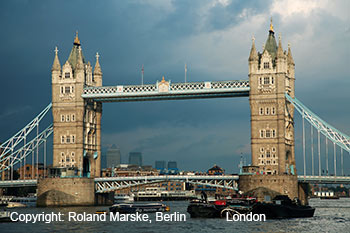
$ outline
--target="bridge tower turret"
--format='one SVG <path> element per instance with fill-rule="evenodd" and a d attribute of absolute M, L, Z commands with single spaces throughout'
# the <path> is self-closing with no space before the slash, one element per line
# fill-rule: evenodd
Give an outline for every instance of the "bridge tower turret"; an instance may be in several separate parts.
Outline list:
<path fill-rule="evenodd" d="M 61 68 L 58 57 L 58 52 L 56 48 L 55 53 L 55 57 L 52 69 L 52 106 L 54 133 L 53 140 L 53 167 L 72 167 L 78 170 L 78 175 L 89 177 L 100 177 L 100 164 L 101 154 L 100 135 L 102 107 L 101 103 L 97 103 L 90 100 L 84 100 L 81 96 L 83 92 L 83 88 L 87 86 L 102 86 L 102 74 L 100 66 L 97 60 L 99 71 L 93 73 L 91 64 L 85 60 L 78 35 L 77 33 L 68 59 Z"/>
<path fill-rule="evenodd" d="M 255 47 L 254 38 L 249 58 L 249 71 L 250 93 L 249 97 L 251 113 L 251 141 L 252 167 L 254 175 L 241 176 L 240 181 L 240 188 L 246 191 L 259 187 L 265 187 L 283 194 L 288 194 L 291 198 L 298 197 L 298 192 L 294 152 L 294 124 L 293 120 L 294 110 L 293 106 L 286 101 L 285 92 L 294 97 L 294 64 L 289 47 L 288 53 L 283 51 L 281 37 L 279 36 L 278 46 L 275 37 L 275 33 L 271 21 L 268 37 L 262 52 L 258 54 Z"/>

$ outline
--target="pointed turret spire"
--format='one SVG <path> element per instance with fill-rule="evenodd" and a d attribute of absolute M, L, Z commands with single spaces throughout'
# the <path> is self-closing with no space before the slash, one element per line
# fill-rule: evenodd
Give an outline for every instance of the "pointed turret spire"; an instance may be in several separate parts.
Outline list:
<path fill-rule="evenodd" d="M 79 45 L 78 50 L 78 55 L 77 59 L 76 70 L 82 70 L 84 69 L 84 65 L 82 55 L 81 47 Z"/>
<path fill-rule="evenodd" d="M 272 23 L 272 17 L 271 20 L 269 32 L 269 35 L 267 40 L 265 44 L 265 49 L 263 50 L 267 50 L 273 59 L 275 59 L 276 58 L 277 46 L 274 34 L 274 31 Z"/>
<path fill-rule="evenodd" d="M 94 75 L 97 74 L 102 74 L 101 67 L 99 63 L 99 56 L 100 56 L 98 52 L 96 54 L 96 62 L 94 70 Z"/>
<path fill-rule="evenodd" d="M 78 35 L 78 31 L 76 31 L 76 35 L 74 41 L 75 46 L 76 45 L 80 45 L 80 41 Z"/>
<path fill-rule="evenodd" d="M 282 45 L 281 38 L 281 34 L 279 34 L 279 40 L 277 52 L 277 57 L 279 58 L 283 58 L 284 56 Z"/>
<path fill-rule="evenodd" d="M 273 25 L 272 21 L 272 17 L 271 16 L 270 23 L 270 30 L 269 31 L 274 33 Z"/>
<path fill-rule="evenodd" d="M 258 60 L 258 56 L 255 46 L 255 39 L 253 35 L 252 40 L 252 45 L 249 58 L 249 61 L 254 61 Z"/>
<path fill-rule="evenodd" d="M 291 47 L 290 43 L 288 43 L 288 47 L 287 62 L 289 64 L 293 64 L 294 65 L 295 64 L 293 59 L 291 51 Z"/>
<path fill-rule="evenodd" d="M 52 71 L 60 71 L 61 69 L 61 67 L 58 56 L 58 50 L 56 45 L 54 52 L 55 50 L 55 56 L 54 61 L 52 67 Z"/>

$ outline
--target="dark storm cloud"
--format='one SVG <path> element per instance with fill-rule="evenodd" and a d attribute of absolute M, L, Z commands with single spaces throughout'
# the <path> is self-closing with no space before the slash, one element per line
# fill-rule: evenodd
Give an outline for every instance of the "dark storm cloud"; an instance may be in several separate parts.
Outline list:
<path fill-rule="evenodd" d="M 0 1 L 0 26 L 2 30 L 0 40 L 1 88 L 2 109 L 0 113 L 0 141 L 4 141 L 27 123 L 51 101 L 51 66 L 53 61 L 54 47 L 58 46 L 61 65 L 65 63 L 70 51 L 76 30 L 78 30 L 85 58 L 94 65 L 96 51 L 101 54 L 100 60 L 102 68 L 104 85 L 136 84 L 141 82 L 141 65 L 145 65 L 145 82 L 154 83 L 164 75 L 173 82 L 182 82 L 184 78 L 184 64 L 188 63 L 188 79 L 192 81 L 213 80 L 247 79 L 247 60 L 251 44 L 250 36 L 255 35 L 257 48 L 261 51 L 261 46 L 266 40 L 270 17 L 273 16 L 276 32 L 282 32 L 283 46 L 287 50 L 287 41 L 292 42 L 292 50 L 296 66 L 296 96 L 323 118 L 341 130 L 349 134 L 348 118 L 350 112 L 349 103 L 350 98 L 349 85 L 349 19 L 342 9 L 347 7 L 347 1 L 325 6 L 325 2 L 299 5 L 299 0 L 290 5 L 287 0 L 278 2 L 283 6 L 276 7 L 276 1 L 241 1 L 219 0 L 172 1 L 167 0 L 96 1 Z M 132 150 L 143 151 L 146 163 L 153 164 L 155 159 L 178 160 L 181 168 L 192 170 L 205 170 L 215 162 L 229 171 L 237 170 L 240 153 L 249 154 L 250 120 L 248 99 L 205 100 L 123 103 L 104 104 L 102 126 L 103 130 L 102 141 L 104 149 L 109 145 L 116 144 L 120 147 L 124 157 Z"/>

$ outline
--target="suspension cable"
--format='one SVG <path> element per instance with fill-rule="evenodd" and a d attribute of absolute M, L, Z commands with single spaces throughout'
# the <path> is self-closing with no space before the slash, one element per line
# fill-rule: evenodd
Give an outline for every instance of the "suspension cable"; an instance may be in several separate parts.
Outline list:
<path fill-rule="evenodd" d="M 318 129 L 318 150 L 319 164 L 319 176 L 321 176 L 321 162 L 320 147 L 320 132 Z"/>
<path fill-rule="evenodd" d="M 312 176 L 314 176 L 314 157 L 313 142 L 313 129 L 312 125 L 310 125 L 311 133 L 311 149 L 312 163 Z"/>
<path fill-rule="evenodd" d="M 304 121 L 305 117 L 304 115 L 304 111 L 303 110 L 302 122 L 303 130 L 302 134 L 303 146 L 303 155 L 304 171 L 304 180 L 305 182 L 306 174 L 306 160 L 305 145 L 305 125 Z"/>

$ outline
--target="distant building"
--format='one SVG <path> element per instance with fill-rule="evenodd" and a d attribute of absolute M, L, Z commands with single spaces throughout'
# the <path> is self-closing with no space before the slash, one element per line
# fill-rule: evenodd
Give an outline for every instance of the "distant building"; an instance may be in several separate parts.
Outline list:
<path fill-rule="evenodd" d="M 18 174 L 20 175 L 19 179 L 23 180 L 28 179 L 37 179 L 39 176 L 39 178 L 48 177 L 48 167 L 44 167 L 44 164 L 42 163 L 37 163 L 32 166 L 32 164 L 27 164 L 17 169 Z"/>
<path fill-rule="evenodd" d="M 142 166 L 142 153 L 140 152 L 130 152 L 129 155 L 129 164 L 138 165 L 138 166 Z"/>
<path fill-rule="evenodd" d="M 152 176 L 159 175 L 159 172 L 151 166 L 150 165 L 146 165 L 141 167 L 137 165 L 131 164 L 122 164 L 117 167 L 116 167 L 111 175 L 114 176 Z"/>
<path fill-rule="evenodd" d="M 210 175 L 224 175 L 224 169 L 221 168 L 215 164 L 212 168 L 209 169 L 207 173 Z"/>
<path fill-rule="evenodd" d="M 168 164 L 168 174 L 174 175 L 179 173 L 177 166 L 177 162 L 175 161 L 169 161 Z"/>
<path fill-rule="evenodd" d="M 120 149 L 115 146 L 117 145 L 113 144 L 107 151 L 106 155 L 107 163 L 107 168 L 110 168 L 118 166 L 120 163 L 121 165 L 121 156 Z"/>
<path fill-rule="evenodd" d="M 175 170 L 179 169 L 177 167 L 177 162 L 175 161 L 169 161 L 168 164 L 168 170 L 174 170 L 177 169 Z"/>
<path fill-rule="evenodd" d="M 165 170 L 166 168 L 166 162 L 164 161 L 155 161 L 155 168 L 158 170 Z"/>

